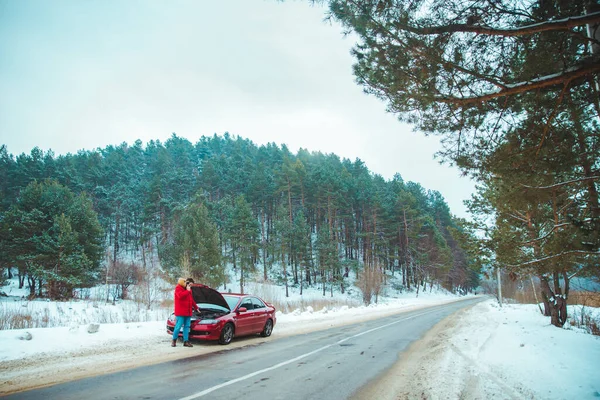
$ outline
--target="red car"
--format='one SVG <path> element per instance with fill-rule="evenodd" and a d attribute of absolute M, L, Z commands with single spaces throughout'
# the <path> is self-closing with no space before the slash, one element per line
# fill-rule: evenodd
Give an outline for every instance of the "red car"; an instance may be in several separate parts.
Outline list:
<path fill-rule="evenodd" d="M 221 293 L 205 285 L 193 283 L 191 288 L 193 297 L 199 308 L 192 316 L 189 337 L 190 339 L 213 340 L 218 340 L 220 344 L 229 344 L 234 337 L 256 334 L 266 337 L 270 336 L 276 321 L 276 311 L 274 306 L 253 295 L 226 293 Z M 173 314 L 167 319 L 167 333 L 172 335 L 176 321 L 175 315 Z"/>

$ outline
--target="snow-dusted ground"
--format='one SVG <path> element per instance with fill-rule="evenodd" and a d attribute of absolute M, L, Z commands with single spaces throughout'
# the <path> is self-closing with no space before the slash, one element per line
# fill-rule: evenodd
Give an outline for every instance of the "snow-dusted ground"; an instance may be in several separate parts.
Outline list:
<path fill-rule="evenodd" d="M 600 396 L 600 338 L 577 330 L 559 329 L 550 325 L 548 318 L 541 315 L 536 305 L 504 305 L 501 309 L 495 300 L 487 300 L 458 313 L 439 324 L 401 356 L 400 362 L 385 376 L 365 390 L 358 398 L 397 399 L 596 399 Z"/>
<path fill-rule="evenodd" d="M 540 315 L 536 305 L 504 305 L 501 309 L 495 300 L 488 299 L 443 321 L 400 357 L 399 363 L 380 381 L 357 396 L 363 398 L 490 399 L 591 399 L 600 397 L 600 339 L 576 329 L 558 329 L 549 325 L 549 319 Z M 228 347 L 212 343 L 199 343 L 192 348 L 170 347 L 170 338 L 166 333 L 163 315 L 157 321 L 130 323 L 102 323 L 97 333 L 87 333 L 90 320 L 99 315 L 106 320 L 116 319 L 117 310 L 99 312 L 105 305 L 86 302 L 59 303 L 62 314 L 70 313 L 73 321 L 68 327 L 44 328 L 0 331 L 0 395 L 21 390 L 173 359 L 239 347 L 258 341 L 275 340 L 280 337 L 371 319 L 461 299 L 441 292 L 420 294 L 406 293 L 396 298 L 381 298 L 377 305 L 352 307 L 344 306 L 319 310 L 306 309 L 279 314 L 272 337 L 234 340 Z M 57 308 L 54 302 L 26 302 L 9 297 L 0 302 L 0 308 L 21 307 L 44 313 L 52 320 Z"/>

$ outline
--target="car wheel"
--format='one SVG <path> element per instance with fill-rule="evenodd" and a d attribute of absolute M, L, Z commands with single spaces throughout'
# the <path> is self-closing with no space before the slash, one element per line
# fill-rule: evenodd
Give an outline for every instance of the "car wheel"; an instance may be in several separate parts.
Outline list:
<path fill-rule="evenodd" d="M 223 345 L 227 345 L 228 344 L 232 341 L 234 334 L 234 328 L 232 324 L 231 323 L 227 323 L 223 328 L 219 339 L 219 343 Z"/>
<path fill-rule="evenodd" d="M 268 337 L 271 335 L 273 328 L 273 321 L 270 319 L 269 318 L 265 324 L 263 331 L 261 332 L 261 336 L 264 337 Z"/>

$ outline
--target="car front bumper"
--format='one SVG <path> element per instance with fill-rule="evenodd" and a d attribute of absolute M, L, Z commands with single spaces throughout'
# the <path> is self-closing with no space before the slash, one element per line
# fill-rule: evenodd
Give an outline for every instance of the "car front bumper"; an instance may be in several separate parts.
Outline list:
<path fill-rule="evenodd" d="M 220 336 L 221 332 L 222 324 L 215 324 L 207 325 L 197 324 L 190 327 L 189 338 L 197 340 L 218 340 Z M 169 324 L 166 325 L 168 335 L 173 335 L 174 326 Z M 177 336 L 182 337 L 182 332 Z"/>

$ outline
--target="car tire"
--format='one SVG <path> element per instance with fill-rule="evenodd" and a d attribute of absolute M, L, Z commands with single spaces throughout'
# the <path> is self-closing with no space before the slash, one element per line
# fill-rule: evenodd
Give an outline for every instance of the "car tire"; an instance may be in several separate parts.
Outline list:
<path fill-rule="evenodd" d="M 273 321 L 270 319 L 269 318 L 266 322 L 262 332 L 261 331 L 261 336 L 264 337 L 268 337 L 271 335 L 273 328 Z"/>
<path fill-rule="evenodd" d="M 232 340 L 234 336 L 234 329 L 233 324 L 229 323 L 228 323 L 222 328 L 219 340 L 219 344 L 225 345 L 229 344 Z"/>

